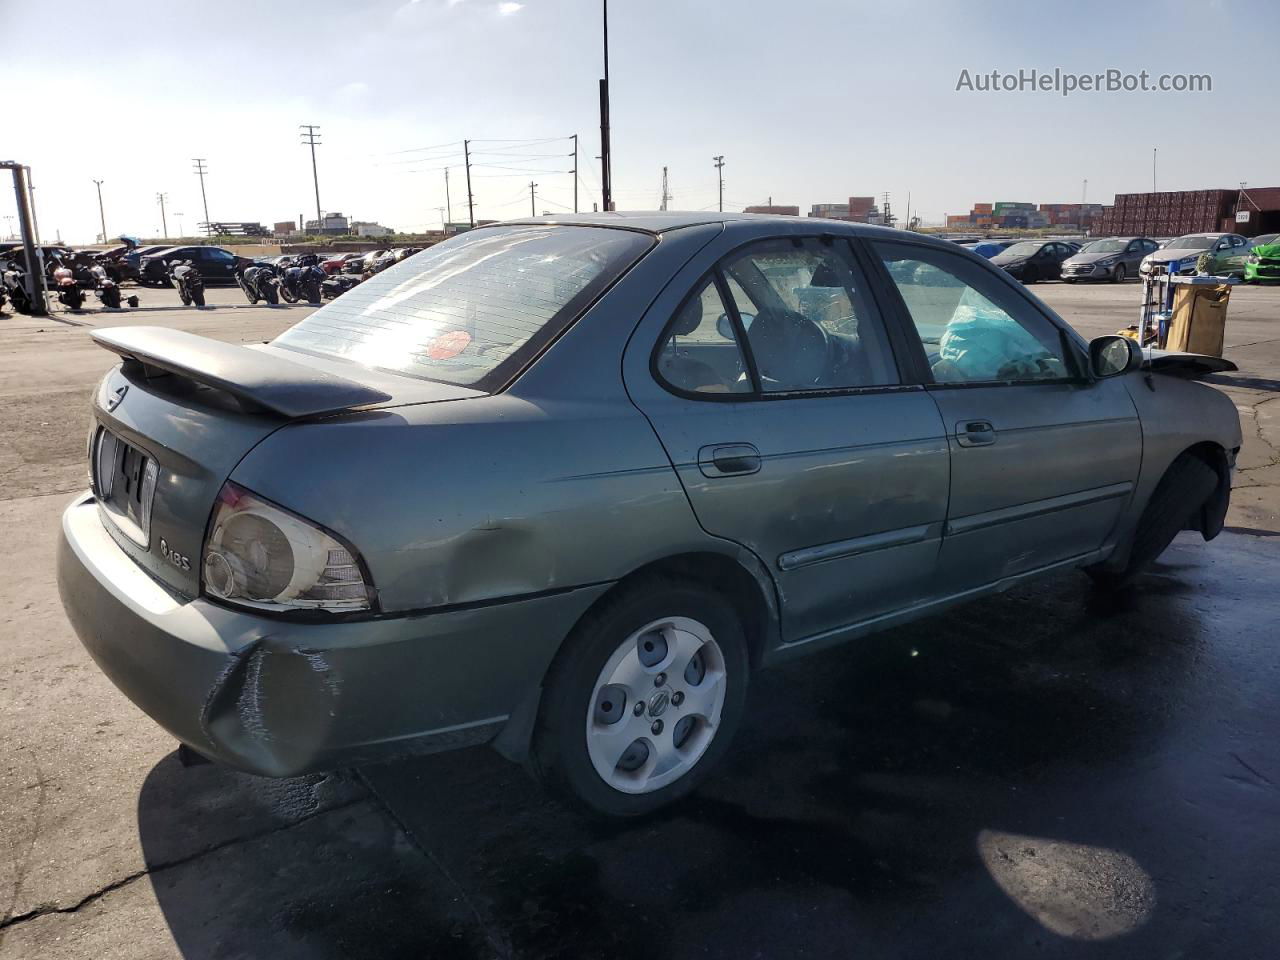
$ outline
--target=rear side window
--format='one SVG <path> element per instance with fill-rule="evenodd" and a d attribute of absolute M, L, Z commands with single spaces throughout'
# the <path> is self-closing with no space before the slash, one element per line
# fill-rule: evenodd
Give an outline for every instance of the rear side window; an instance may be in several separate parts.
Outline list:
<path fill-rule="evenodd" d="M 555 337 L 602 292 L 654 244 L 653 237 L 636 232 L 604 228 L 561 226 L 523 226 L 479 229 L 431 247 L 378 274 L 316 311 L 276 339 L 276 345 L 416 377 L 483 389 L 497 387 Z"/>

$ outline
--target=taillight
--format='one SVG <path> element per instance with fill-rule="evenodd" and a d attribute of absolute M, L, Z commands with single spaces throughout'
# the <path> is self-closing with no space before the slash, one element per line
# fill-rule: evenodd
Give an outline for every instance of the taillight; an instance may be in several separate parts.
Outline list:
<path fill-rule="evenodd" d="M 205 593 L 218 600 L 266 610 L 323 610 L 335 612 L 371 610 L 373 591 L 365 576 L 362 560 L 354 550 L 318 526 L 263 499 L 230 481 L 219 492 L 201 559 Z"/>

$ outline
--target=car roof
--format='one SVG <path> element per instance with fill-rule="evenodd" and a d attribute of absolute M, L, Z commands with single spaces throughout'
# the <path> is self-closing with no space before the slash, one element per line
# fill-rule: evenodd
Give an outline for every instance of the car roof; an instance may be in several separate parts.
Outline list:
<path fill-rule="evenodd" d="M 954 249 L 955 244 L 948 240 L 892 228 L 854 222 L 782 215 L 694 211 L 614 211 L 605 213 L 554 215 L 496 222 L 475 229 L 521 225 L 562 225 L 612 227 L 656 234 L 708 224 L 723 224 L 726 230 L 755 226 L 764 223 L 775 223 L 790 233 L 830 233 L 878 239 L 910 239 L 914 242 L 922 242 Z"/>

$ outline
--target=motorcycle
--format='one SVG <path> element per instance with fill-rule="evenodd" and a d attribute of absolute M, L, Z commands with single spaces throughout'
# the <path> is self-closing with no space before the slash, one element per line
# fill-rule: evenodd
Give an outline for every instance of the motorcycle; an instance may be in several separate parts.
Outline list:
<path fill-rule="evenodd" d="M 32 306 L 26 283 L 27 278 L 26 271 L 16 262 L 6 261 L 0 264 L 0 286 L 17 313 L 28 314 L 32 313 Z"/>
<path fill-rule="evenodd" d="M 58 260 L 51 270 L 51 277 L 56 294 L 59 301 L 73 311 L 79 311 L 84 303 L 84 294 L 81 288 L 79 280 L 72 268 L 66 265 L 62 260 Z"/>
<path fill-rule="evenodd" d="M 272 267 L 265 264 L 255 264 L 236 271 L 236 279 L 251 305 L 261 299 L 272 305 L 278 304 L 281 290 L 281 281 Z"/>
<path fill-rule="evenodd" d="M 314 254 L 307 254 L 298 258 L 294 265 L 284 269 L 280 292 L 286 301 L 295 303 L 304 298 L 313 305 L 320 305 L 322 297 L 322 285 L 326 278 L 324 272 L 319 265 L 319 257 Z"/>
<path fill-rule="evenodd" d="M 117 281 L 111 277 L 108 269 L 101 264 L 96 264 L 88 269 L 95 282 L 94 291 L 104 308 L 121 309 L 123 299 L 120 287 Z M 136 295 L 131 295 L 126 301 L 130 307 L 137 307 L 140 301 Z"/>
<path fill-rule="evenodd" d="M 168 261 L 168 277 L 170 282 L 178 291 L 183 304 L 188 306 L 193 303 L 197 306 L 201 307 L 205 306 L 205 294 L 203 280 L 200 274 L 190 260 L 176 261 Z"/>
<path fill-rule="evenodd" d="M 356 286 L 362 281 L 361 277 L 349 274 L 339 273 L 331 276 L 324 281 L 321 286 L 321 294 L 324 299 L 334 299 Z"/>

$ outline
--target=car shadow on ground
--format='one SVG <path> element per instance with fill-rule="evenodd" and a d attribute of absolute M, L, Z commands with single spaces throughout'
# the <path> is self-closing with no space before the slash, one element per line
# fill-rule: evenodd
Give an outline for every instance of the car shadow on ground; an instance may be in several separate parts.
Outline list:
<path fill-rule="evenodd" d="M 329 956 L 307 929 L 285 922 L 302 913 L 325 917 L 323 945 L 366 943 L 371 915 L 384 919 L 375 956 L 655 957 L 1000 956 L 1240 955 L 1259 951 L 1266 933 L 1265 890 L 1275 890 L 1279 844 L 1267 826 L 1280 811 L 1267 770 L 1280 779 L 1280 756 L 1265 734 L 1280 715 L 1276 685 L 1250 681 L 1248 627 L 1280 612 L 1264 587 L 1280 556 L 1252 543 L 1253 559 L 1180 546 L 1135 589 L 1101 598 L 1078 576 L 1059 578 L 760 674 L 753 680 L 747 719 L 723 768 L 694 795 L 663 814 L 623 824 L 591 820 L 542 795 L 522 771 L 484 748 L 366 768 L 360 776 L 417 847 L 406 852 L 396 832 L 347 822 L 372 815 L 364 798 L 279 835 L 315 828 L 314 847 L 281 852 L 310 865 L 259 856 L 232 886 L 152 882 L 176 942 L 188 957 L 256 928 L 259 954 Z M 138 806 L 148 863 L 173 816 L 149 781 Z M 287 890 L 287 911 L 244 895 L 244 890 Z M 1246 732 L 1228 712 L 1244 710 Z M 234 790 L 217 802 L 234 809 Z"/>

